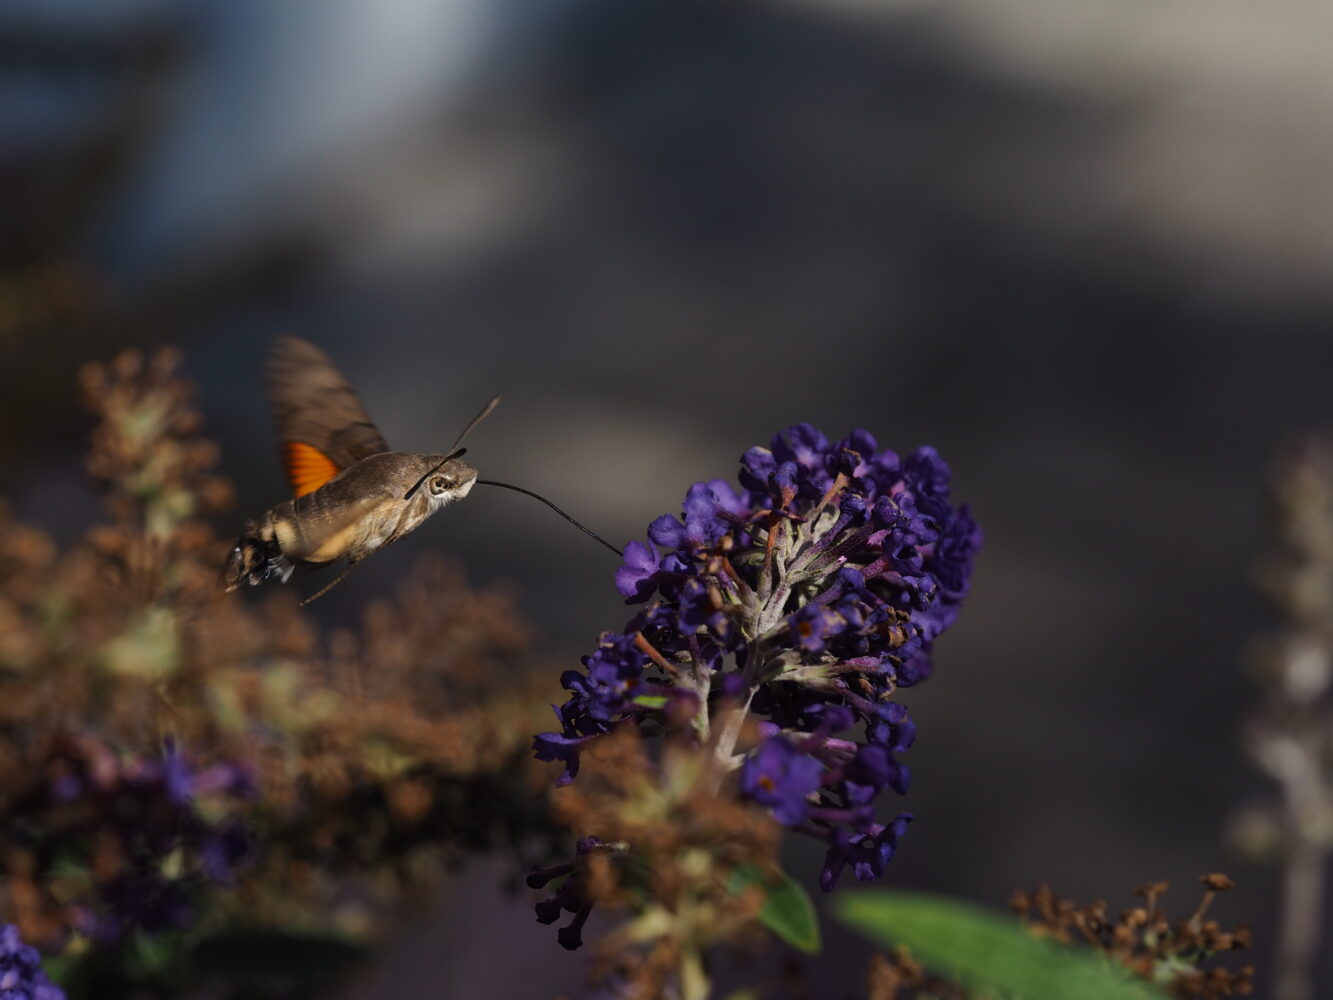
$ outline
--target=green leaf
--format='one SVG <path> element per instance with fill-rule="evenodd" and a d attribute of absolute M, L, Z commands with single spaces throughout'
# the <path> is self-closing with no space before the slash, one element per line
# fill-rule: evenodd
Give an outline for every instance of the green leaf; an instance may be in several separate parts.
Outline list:
<path fill-rule="evenodd" d="M 634 704 L 651 709 L 663 709 L 667 704 L 669 699 L 665 696 L 655 695 L 640 695 L 633 699 Z"/>
<path fill-rule="evenodd" d="M 975 906 L 939 896 L 899 891 L 855 893 L 836 900 L 835 912 L 839 919 L 884 946 L 906 945 L 914 957 L 935 973 L 955 980 L 974 992 L 1020 997 L 1025 1000 L 1165 1000 L 1165 995 L 1104 957 L 1082 948 L 1061 947 L 1033 936 L 1015 920 Z"/>
<path fill-rule="evenodd" d="M 813 904 L 802 886 L 782 872 L 776 879 L 769 879 L 756 865 L 744 864 L 733 870 L 727 889 L 736 895 L 753 886 L 759 886 L 766 892 L 765 901 L 758 915 L 759 921 L 777 936 L 793 946 L 808 953 L 818 953 L 821 948 L 819 925 Z"/>

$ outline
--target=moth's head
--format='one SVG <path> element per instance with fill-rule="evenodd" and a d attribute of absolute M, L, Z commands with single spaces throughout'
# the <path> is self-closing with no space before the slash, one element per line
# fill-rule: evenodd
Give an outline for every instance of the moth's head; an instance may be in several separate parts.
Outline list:
<path fill-rule="evenodd" d="M 447 457 L 439 455 L 428 457 L 429 467 L 433 469 L 425 479 L 420 488 L 420 492 L 429 498 L 432 508 L 437 508 L 453 501 L 462 499 L 468 495 L 478 476 L 478 471 L 460 457 Z"/>
<path fill-rule="evenodd" d="M 404 501 L 410 500 L 419 493 L 428 497 L 431 512 L 448 503 L 465 497 L 477 480 L 477 470 L 461 459 L 467 450 L 459 446 L 468 433 L 495 408 L 500 398 L 497 394 L 482 409 L 464 429 L 455 442 L 451 453 L 447 455 L 424 456 L 426 468 L 416 482 L 403 496 Z"/>

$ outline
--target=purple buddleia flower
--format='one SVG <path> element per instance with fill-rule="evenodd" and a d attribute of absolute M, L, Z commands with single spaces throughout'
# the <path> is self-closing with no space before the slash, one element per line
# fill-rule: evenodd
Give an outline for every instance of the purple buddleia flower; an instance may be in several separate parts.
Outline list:
<path fill-rule="evenodd" d="M 65 993 L 49 981 L 42 968 L 37 950 L 22 942 L 17 926 L 4 924 L 0 928 L 0 1000 L 65 1000 Z"/>
<path fill-rule="evenodd" d="M 777 822 L 826 842 L 828 854 L 820 885 L 830 890 L 849 864 L 859 880 L 878 878 L 893 855 L 911 814 L 883 823 L 875 818 L 875 803 L 884 793 L 907 794 L 911 773 L 899 757 L 915 739 L 915 726 L 898 694 L 930 675 L 935 642 L 959 615 L 982 536 L 968 509 L 951 503 L 949 468 L 932 447 L 903 456 L 884 449 L 863 429 L 834 442 L 810 424 L 796 424 L 742 455 L 738 488 L 720 479 L 696 483 L 687 490 L 680 517 L 663 515 L 649 525 L 648 543 L 630 542 L 615 582 L 623 597 L 642 608 L 621 633 L 603 637 L 599 649 L 561 679 L 571 697 L 556 710 L 562 729 L 535 738 L 537 756 L 566 764 L 560 782 L 572 780 L 582 751 L 620 725 L 642 725 L 642 732 L 686 731 L 736 776 L 738 793 L 768 808 Z M 762 738 L 749 748 L 737 742 L 741 727 L 715 725 L 707 714 L 724 706 L 749 712 Z M 668 709 L 684 698 L 695 708 L 693 714 Z"/>

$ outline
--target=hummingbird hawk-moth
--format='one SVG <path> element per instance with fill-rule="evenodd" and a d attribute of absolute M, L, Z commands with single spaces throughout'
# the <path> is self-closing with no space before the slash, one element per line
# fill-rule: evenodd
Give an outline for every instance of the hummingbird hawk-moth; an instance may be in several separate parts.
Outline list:
<path fill-rule="evenodd" d="M 539 499 L 613 551 L 619 551 L 539 495 L 505 483 L 478 479 L 478 471 L 463 459 L 462 439 L 497 405 L 500 396 L 493 397 L 464 430 L 448 454 L 419 454 L 391 450 L 345 377 L 321 349 L 306 341 L 290 336 L 278 338 L 269 352 L 266 374 L 268 397 L 280 442 L 282 462 L 294 496 L 247 523 L 227 558 L 223 578 L 228 593 L 243 584 L 254 586 L 275 577 L 286 583 L 296 568 L 318 568 L 344 560 L 346 571 L 303 603 L 308 603 L 334 587 L 363 559 L 411 532 L 438 510 L 467 496 L 478 483 L 514 489 Z"/>

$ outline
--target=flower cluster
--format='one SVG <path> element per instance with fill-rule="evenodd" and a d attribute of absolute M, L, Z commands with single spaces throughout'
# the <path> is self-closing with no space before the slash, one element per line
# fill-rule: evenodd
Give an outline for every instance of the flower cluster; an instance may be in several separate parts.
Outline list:
<path fill-rule="evenodd" d="M 7 1000 L 65 1000 L 65 993 L 50 982 L 42 969 L 39 955 L 36 949 L 23 943 L 16 926 L 3 924 L 0 928 L 0 998 Z"/>
<path fill-rule="evenodd" d="M 622 633 L 605 633 L 581 671 L 566 671 L 561 684 L 572 694 L 556 711 L 561 729 L 536 736 L 533 747 L 539 759 L 563 761 L 562 785 L 576 777 L 582 751 L 622 723 L 651 728 L 683 721 L 738 776 L 741 793 L 770 808 L 778 823 L 823 839 L 828 847 L 820 886 L 831 891 L 849 864 L 858 879 L 879 878 L 911 816 L 905 813 L 885 825 L 875 820 L 874 801 L 885 788 L 905 794 L 911 774 L 897 756 L 913 743 L 915 725 L 893 694 L 929 676 L 933 642 L 957 618 L 981 536 L 967 509 L 949 502 L 949 469 L 933 449 L 922 448 L 902 459 L 859 429 L 833 444 L 817 429 L 803 423 L 775 435 L 769 448 L 753 447 L 741 457 L 740 490 L 723 480 L 696 483 L 686 494 L 682 517 L 662 516 L 648 527 L 648 544 L 630 542 L 615 582 L 628 603 L 644 605 Z M 758 745 L 747 750 L 740 741 L 748 717 L 758 720 Z"/>
<path fill-rule="evenodd" d="M 251 852 L 247 829 L 229 810 L 254 792 L 248 772 L 226 763 L 198 769 L 169 741 L 160 759 L 118 755 L 98 739 L 86 735 L 62 741 L 47 760 L 42 780 L 12 811 L 27 820 L 6 838 L 8 849 L 30 854 L 35 870 L 46 873 L 48 884 L 59 884 L 57 895 L 71 901 L 66 917 L 76 931 L 105 942 L 117 940 L 133 927 L 152 932 L 185 927 L 191 922 L 191 896 L 202 883 L 229 884 L 236 865 Z M 207 820 L 200 809 L 202 804 L 223 808 L 219 819 Z"/>

